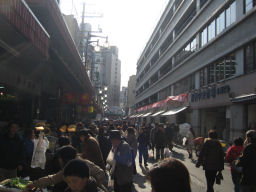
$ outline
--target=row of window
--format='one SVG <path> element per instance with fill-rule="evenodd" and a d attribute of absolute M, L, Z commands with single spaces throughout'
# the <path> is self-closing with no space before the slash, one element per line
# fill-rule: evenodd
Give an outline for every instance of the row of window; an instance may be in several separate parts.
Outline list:
<path fill-rule="evenodd" d="M 209 65 L 205 67 L 200 70 L 200 87 L 205 86 L 210 84 L 215 83 L 219 81 L 227 79 L 234 76 L 236 73 L 237 69 L 237 65 L 235 56 L 233 53 L 229 55 Z"/>
<path fill-rule="evenodd" d="M 203 46 L 213 39 L 214 38 L 219 34 L 226 28 L 236 21 L 236 2 L 233 2 L 230 6 L 221 13 L 207 26 L 202 30 L 201 35 L 201 46 Z"/>
<path fill-rule="evenodd" d="M 226 28 L 236 21 L 236 2 L 234 1 L 233 3 L 228 6 L 228 7 L 215 17 L 215 19 L 210 22 L 210 24 L 205 27 L 200 34 L 200 44 L 198 44 L 196 37 L 194 37 L 181 49 L 174 55 L 174 66 L 178 65 L 192 54 L 198 50 L 199 46 L 202 47 L 214 38 L 219 34 Z M 143 74 L 138 78 L 138 82 L 144 77 L 145 73 L 141 73 Z"/>
<path fill-rule="evenodd" d="M 255 41 L 251 43 L 245 47 L 245 65 L 244 70 L 245 68 L 245 73 L 248 73 L 256 70 L 256 41 Z"/>
<path fill-rule="evenodd" d="M 256 0 L 246 0 L 244 1 L 245 7 L 244 5 L 245 9 L 244 8 L 245 13 L 246 13 L 252 9 L 252 8 L 256 6 Z"/>

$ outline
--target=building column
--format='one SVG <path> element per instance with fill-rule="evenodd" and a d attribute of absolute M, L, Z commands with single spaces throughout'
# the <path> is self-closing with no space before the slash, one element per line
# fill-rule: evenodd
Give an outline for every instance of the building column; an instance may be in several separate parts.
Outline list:
<path fill-rule="evenodd" d="M 234 140 L 234 138 L 242 136 L 244 136 L 244 132 L 246 123 L 246 118 L 245 105 L 241 104 L 234 104 L 230 106 L 230 141 Z"/>
<path fill-rule="evenodd" d="M 193 110 L 190 116 L 191 122 L 190 122 L 192 127 L 195 132 L 195 133 L 197 136 L 201 136 L 200 129 L 200 113 L 199 109 L 193 109 Z"/>

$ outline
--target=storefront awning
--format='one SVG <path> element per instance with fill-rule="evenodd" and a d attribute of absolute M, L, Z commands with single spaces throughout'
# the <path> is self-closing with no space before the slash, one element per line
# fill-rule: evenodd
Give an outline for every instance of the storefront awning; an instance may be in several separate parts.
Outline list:
<path fill-rule="evenodd" d="M 145 114 L 140 114 L 135 117 L 139 118 L 137 117 L 141 117 Z"/>
<path fill-rule="evenodd" d="M 232 102 L 235 103 L 243 102 L 252 100 L 256 99 L 256 94 L 255 93 L 253 94 L 242 95 L 231 99 Z"/>
<path fill-rule="evenodd" d="M 160 110 L 162 111 L 159 111 L 151 115 L 152 116 L 154 117 L 161 114 L 165 112 L 165 110 Z"/>
<path fill-rule="evenodd" d="M 152 112 L 148 112 L 150 113 L 147 113 L 140 117 L 146 117 L 152 114 Z"/>
<path fill-rule="evenodd" d="M 176 114 L 186 109 L 188 107 L 181 107 L 183 108 L 178 108 L 170 110 L 162 114 L 162 116 L 167 116 Z"/>

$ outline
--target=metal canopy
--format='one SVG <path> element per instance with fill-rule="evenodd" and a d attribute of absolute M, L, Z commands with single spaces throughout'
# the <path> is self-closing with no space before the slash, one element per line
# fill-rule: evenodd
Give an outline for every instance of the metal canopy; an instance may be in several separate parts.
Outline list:
<path fill-rule="evenodd" d="M 140 117 L 146 117 L 152 114 L 152 112 L 148 112 L 150 113 L 147 113 Z"/>
<path fill-rule="evenodd" d="M 174 115 L 186 109 L 188 107 L 181 107 L 183 108 L 178 108 L 170 110 L 162 114 L 162 116 L 167 116 Z"/>
<path fill-rule="evenodd" d="M 161 114 L 165 112 L 165 110 L 160 110 L 162 111 L 159 111 L 151 115 L 152 116 L 154 117 Z"/>
<path fill-rule="evenodd" d="M 256 99 L 256 94 L 254 93 L 252 94 L 242 95 L 231 99 L 231 101 L 235 103 L 248 101 Z"/>

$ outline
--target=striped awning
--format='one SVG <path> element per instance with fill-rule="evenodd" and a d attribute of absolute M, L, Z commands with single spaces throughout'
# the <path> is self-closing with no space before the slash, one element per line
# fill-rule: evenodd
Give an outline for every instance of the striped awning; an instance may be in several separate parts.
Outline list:
<path fill-rule="evenodd" d="M 238 96 L 231 99 L 232 102 L 235 103 L 244 102 L 254 100 L 256 99 L 256 94 L 254 93 L 252 94 L 250 94 Z"/>
<path fill-rule="evenodd" d="M 140 117 L 146 117 L 152 114 L 152 112 L 148 112 L 150 113 L 147 113 Z"/>
<path fill-rule="evenodd" d="M 152 116 L 154 117 L 159 115 L 165 112 L 165 110 L 160 110 L 162 111 L 159 111 L 151 115 Z"/>

